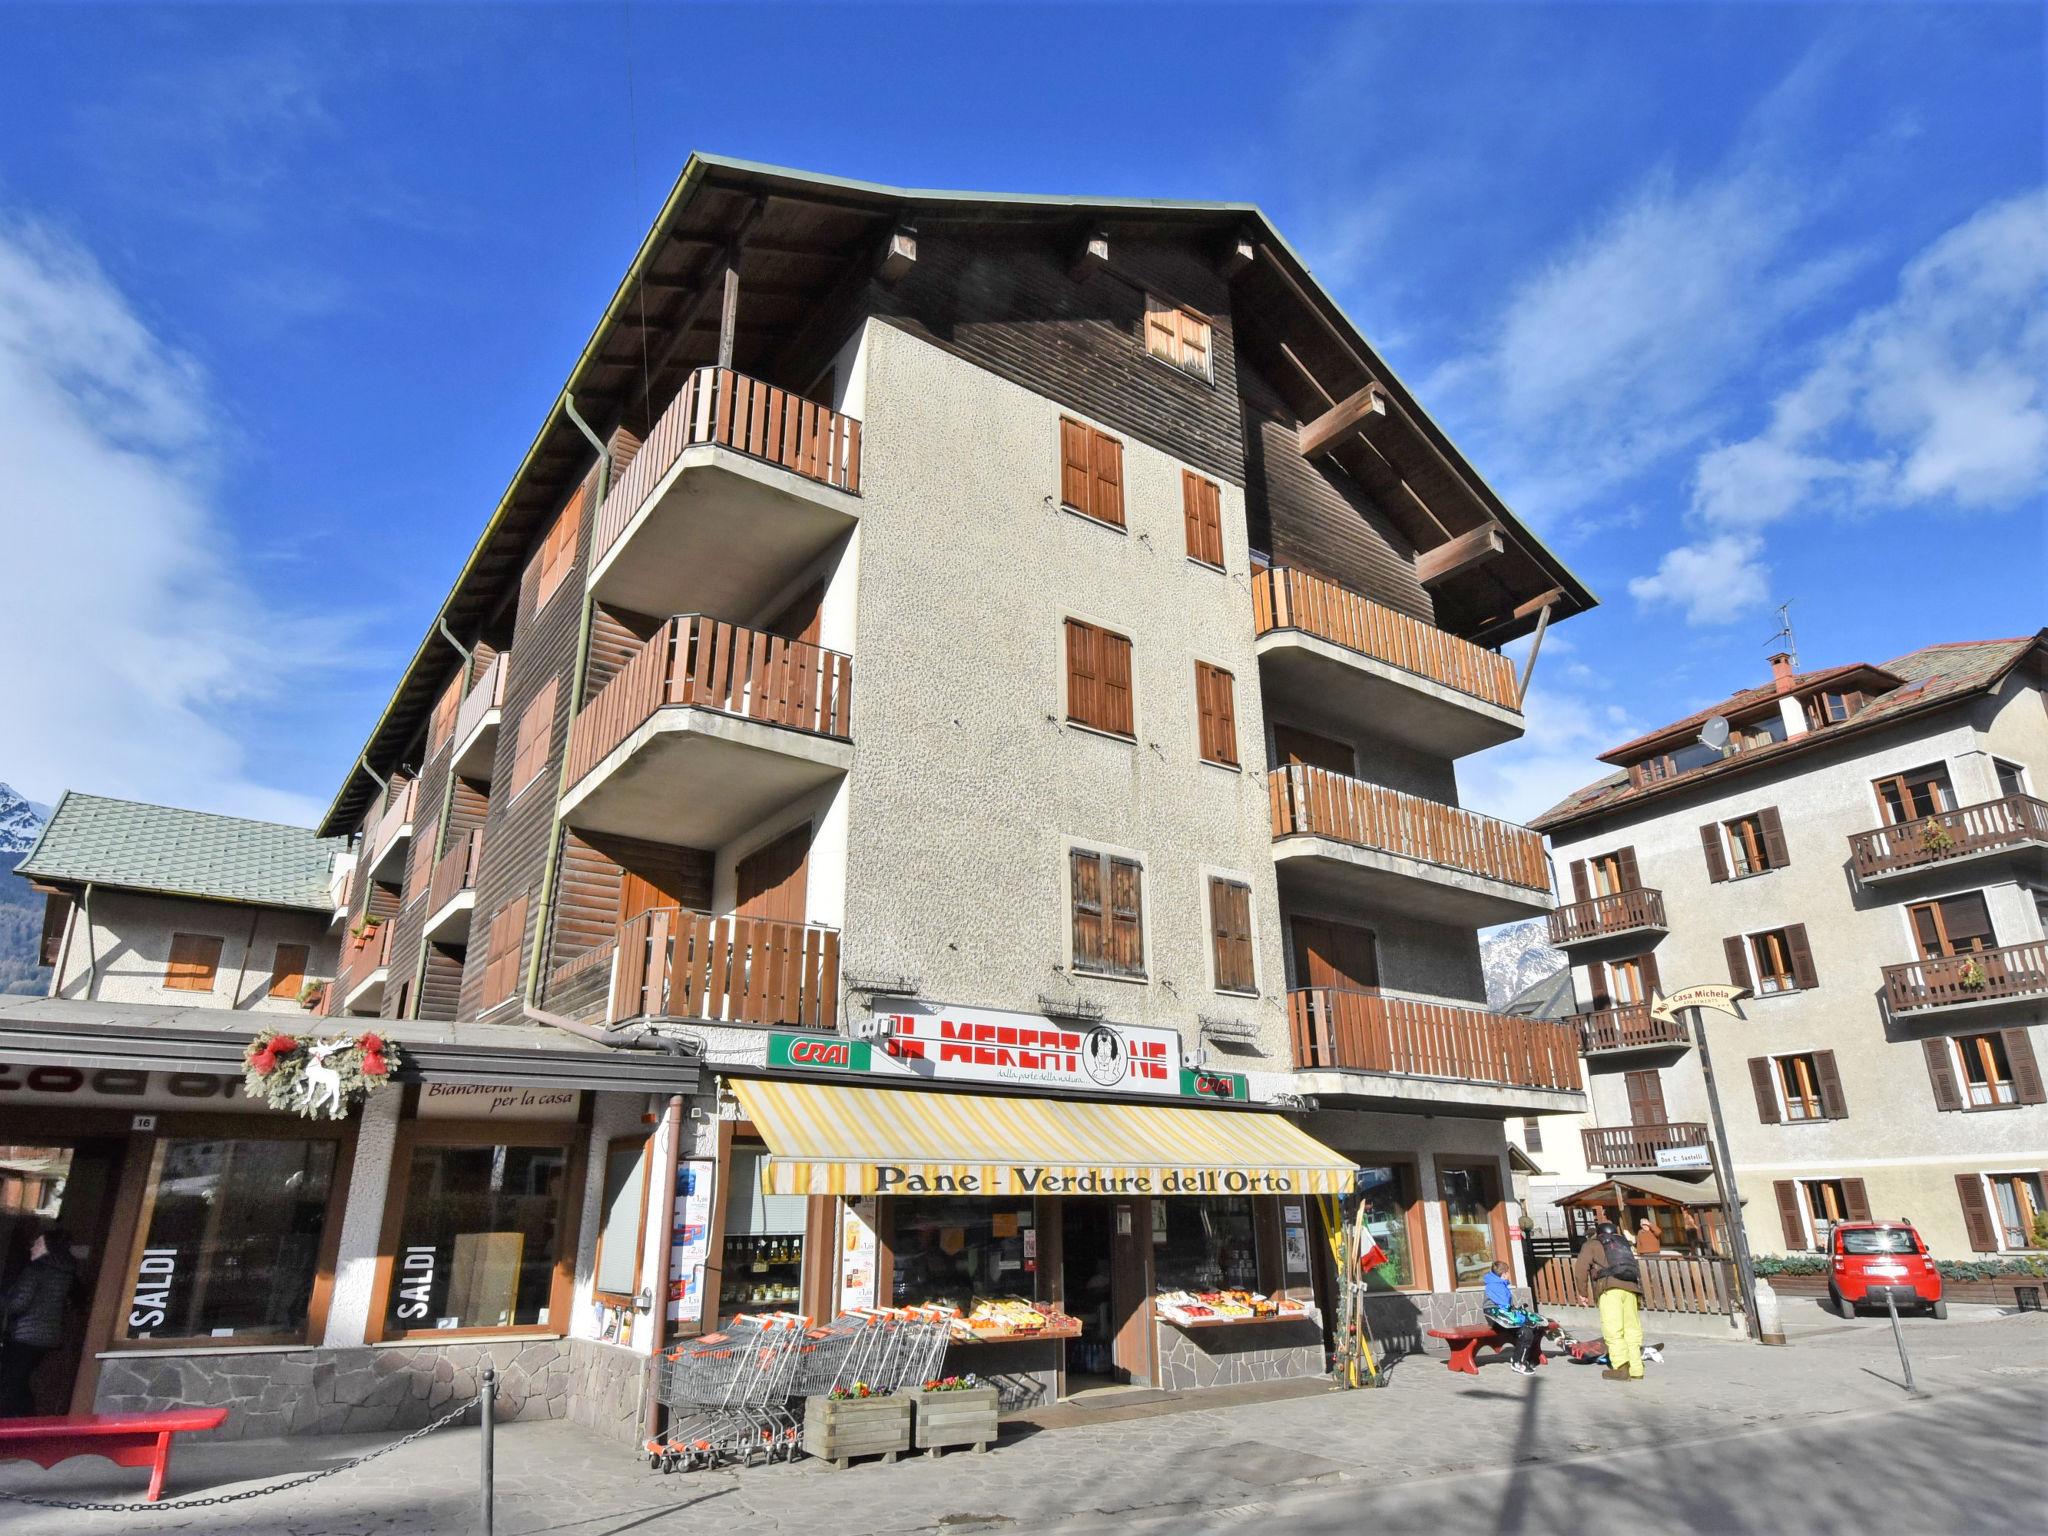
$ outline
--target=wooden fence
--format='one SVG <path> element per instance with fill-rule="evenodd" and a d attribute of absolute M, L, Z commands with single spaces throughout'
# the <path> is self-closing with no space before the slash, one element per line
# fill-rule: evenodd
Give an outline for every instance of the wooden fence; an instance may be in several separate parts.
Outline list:
<path fill-rule="evenodd" d="M 1645 929 L 1663 929 L 1668 927 L 1660 891 L 1652 888 L 1636 888 L 1598 896 L 1554 909 L 1548 916 L 1549 936 L 1552 945 L 1562 945 Z"/>
<path fill-rule="evenodd" d="M 1691 1148 L 1707 1148 L 1707 1125 L 1695 1122 L 1674 1122 L 1584 1129 L 1582 1135 L 1586 1162 L 1590 1167 L 1611 1170 L 1660 1168 L 1657 1152 Z M 1708 1166 L 1707 1161 L 1684 1164 L 1695 1169 Z"/>
<path fill-rule="evenodd" d="M 1567 1021 L 1579 1031 L 1582 1050 L 1589 1054 L 1612 1050 L 1659 1046 L 1681 1046 L 1689 1044 L 1689 1037 L 1683 1024 L 1674 1019 L 1669 1022 L 1652 1017 L 1648 1003 L 1637 1003 L 1575 1014 Z"/>
<path fill-rule="evenodd" d="M 1419 859 L 1543 893 L 1550 887 L 1541 836 L 1528 828 L 1318 768 L 1295 765 L 1268 773 L 1273 836 L 1310 835 Z"/>
<path fill-rule="evenodd" d="M 730 369 L 703 367 L 694 371 L 606 497 L 592 532 L 592 564 L 607 553 L 685 448 L 713 443 L 774 464 L 853 495 L 859 492 L 861 427 L 859 421 Z"/>
<path fill-rule="evenodd" d="M 2037 941 L 1884 967 L 1882 974 L 1887 1005 L 1894 1014 L 2003 998 L 2048 994 L 2048 942 Z"/>
<path fill-rule="evenodd" d="M 836 930 L 805 924 L 731 916 L 718 918 L 677 908 L 655 908 L 621 924 L 609 1017 L 612 1022 L 638 1017 L 696 1018 L 757 1025 L 784 1025 L 828 1031 L 836 1028 L 840 938 Z"/>
<path fill-rule="evenodd" d="M 1514 666 L 1507 658 L 1388 607 L 1334 583 L 1291 568 L 1276 567 L 1255 571 L 1252 585 L 1256 634 L 1291 628 L 1409 671 L 1496 706 L 1520 713 L 1520 704 Z"/>
<path fill-rule="evenodd" d="M 1850 839 L 1853 866 L 1859 878 L 1868 878 L 1936 864 L 1952 859 L 2032 842 L 2048 843 L 2048 803 L 2028 795 L 2014 795 L 1854 835 Z"/>
<path fill-rule="evenodd" d="M 1475 1007 L 1398 997 L 1368 989 L 1313 988 L 1290 991 L 1288 1000 L 1296 1063 L 1301 1070 L 1330 1069 L 1406 1074 L 1542 1089 L 1579 1090 L 1581 1082 L 1577 1034 L 1566 1025 L 1551 1021 L 1496 1014 Z"/>
<path fill-rule="evenodd" d="M 671 705 L 705 708 L 811 733 L 847 738 L 850 731 L 851 659 L 841 653 L 694 615 L 669 618 L 578 715 L 571 728 L 567 757 L 567 783 L 575 785 L 658 709 Z"/>
<path fill-rule="evenodd" d="M 1731 1259 L 1708 1256 L 1657 1255 L 1637 1255 L 1643 1293 L 1641 1303 L 1643 1311 L 1731 1317 L 1741 1314 L 1742 1304 Z M 1580 1305 L 1582 1295 L 1569 1257 L 1553 1257 L 1545 1260 L 1532 1276 L 1532 1290 L 1538 1312 L 1545 1308 Z"/>

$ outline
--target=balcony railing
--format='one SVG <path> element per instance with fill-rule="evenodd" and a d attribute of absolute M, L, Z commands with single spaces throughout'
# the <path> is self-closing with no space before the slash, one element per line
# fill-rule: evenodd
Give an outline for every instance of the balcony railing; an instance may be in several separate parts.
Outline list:
<path fill-rule="evenodd" d="M 1857 876 L 1864 880 L 2029 843 L 2048 843 L 2048 803 L 2029 795 L 2012 795 L 1892 826 L 1877 828 L 1850 837 L 1852 859 Z"/>
<path fill-rule="evenodd" d="M 1549 881 L 1541 836 L 1528 828 L 1321 769 L 1297 765 L 1268 773 L 1273 836 L 1309 835 L 1429 862 L 1547 894 Z"/>
<path fill-rule="evenodd" d="M 1689 1037 L 1683 1025 L 1676 1020 L 1666 1021 L 1652 1017 L 1648 1003 L 1637 1003 L 1579 1013 L 1571 1017 L 1569 1023 L 1577 1029 L 1582 1050 L 1589 1055 L 1610 1051 L 1689 1045 Z"/>
<path fill-rule="evenodd" d="M 732 916 L 718 918 L 678 908 L 656 908 L 631 919 L 620 927 L 610 1011 L 612 1022 L 638 1017 L 696 1018 L 751 1025 L 784 1025 L 827 1031 L 836 1029 L 840 939 L 837 930 L 806 924 Z"/>
<path fill-rule="evenodd" d="M 1640 887 L 1599 896 L 1557 908 L 1548 915 L 1550 941 L 1554 946 L 1578 943 L 1644 929 L 1666 929 L 1667 924 L 1660 890 Z"/>
<path fill-rule="evenodd" d="M 569 736 L 566 781 L 574 786 L 657 710 L 670 705 L 708 709 L 805 732 L 847 739 L 850 731 L 851 659 L 844 654 L 693 615 L 671 617 L 577 716 Z"/>
<path fill-rule="evenodd" d="M 1706 1160 L 1659 1164 L 1658 1153 L 1708 1147 L 1707 1128 L 1703 1123 L 1684 1122 L 1591 1128 L 1582 1131 L 1586 1164 L 1607 1170 L 1648 1169 L 1678 1166 L 1702 1169 L 1710 1165 Z"/>
<path fill-rule="evenodd" d="M 446 850 L 436 864 L 430 880 L 427 912 L 429 916 L 439 912 L 464 891 L 474 889 L 482 848 L 483 833 L 481 828 L 475 828 Z"/>
<path fill-rule="evenodd" d="M 390 946 L 395 923 L 387 917 L 374 930 L 360 937 L 352 934 L 345 940 L 339 972 L 328 994 L 328 1006 L 332 1009 L 344 1009 L 350 996 L 378 970 L 388 966 Z"/>
<path fill-rule="evenodd" d="M 2048 996 L 2048 942 L 2038 941 L 1952 956 L 1926 959 L 1885 967 L 1882 974 L 1887 1005 L 1893 1014 L 2020 997 Z"/>
<path fill-rule="evenodd" d="M 702 367 L 693 373 L 605 499 L 594 527 L 591 560 L 593 565 L 610 549 L 684 450 L 697 445 L 717 445 L 775 464 L 826 485 L 855 494 L 859 491 L 861 427 L 859 421 L 726 368 Z"/>
<path fill-rule="evenodd" d="M 1252 587 L 1256 634 L 1293 629 L 1413 673 L 1504 709 L 1520 712 L 1514 668 L 1508 658 L 1475 645 L 1329 581 L 1290 568 L 1276 567 L 1255 572 Z"/>
<path fill-rule="evenodd" d="M 1328 1069 L 1455 1079 L 1494 1085 L 1570 1091 L 1581 1087 L 1577 1034 L 1557 1022 L 1496 1014 L 1474 1007 L 1394 996 L 1372 989 L 1309 988 L 1290 992 L 1288 1001 L 1297 1067 L 1302 1070 Z"/>
<path fill-rule="evenodd" d="M 458 746 L 467 741 L 491 710 L 503 710 L 507 670 L 505 653 L 495 656 L 485 671 L 465 696 L 458 710 L 453 739 Z"/>
<path fill-rule="evenodd" d="M 406 825 L 412 822 L 416 806 L 418 781 L 410 779 L 390 801 L 378 822 L 371 839 L 371 861 L 373 865 L 381 863 L 384 855 Z"/>

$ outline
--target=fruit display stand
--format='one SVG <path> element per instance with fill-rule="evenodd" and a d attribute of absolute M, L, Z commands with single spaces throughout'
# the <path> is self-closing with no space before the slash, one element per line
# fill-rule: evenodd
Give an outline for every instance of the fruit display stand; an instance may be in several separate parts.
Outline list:
<path fill-rule="evenodd" d="M 841 1471 L 847 1468 L 854 1456 L 881 1455 L 885 1463 L 893 1463 L 898 1455 L 910 1449 L 914 1393 L 901 1392 L 865 1397 L 806 1397 L 802 1441 L 803 1451 Z"/>
<path fill-rule="evenodd" d="M 1167 1293 L 1155 1299 L 1156 1336 L 1159 1385 L 1169 1390 L 1232 1385 L 1321 1375 L 1326 1365 L 1319 1313 L 1286 1297 L 1231 1300 L 1222 1308 L 1187 1293 Z"/>
<path fill-rule="evenodd" d="M 999 1414 L 1048 1405 L 1054 1401 L 1065 1341 L 1081 1336 L 1081 1323 L 1049 1303 L 1010 1298 L 1002 1300 L 977 1299 L 967 1315 L 954 1320 L 943 1373 L 975 1376 L 998 1389 Z"/>
<path fill-rule="evenodd" d="M 936 1458 L 944 1448 L 971 1444 L 977 1453 L 985 1453 L 996 1439 L 1000 1392 L 993 1383 L 968 1386 L 922 1388 L 907 1394 L 915 1401 L 915 1447 Z"/>

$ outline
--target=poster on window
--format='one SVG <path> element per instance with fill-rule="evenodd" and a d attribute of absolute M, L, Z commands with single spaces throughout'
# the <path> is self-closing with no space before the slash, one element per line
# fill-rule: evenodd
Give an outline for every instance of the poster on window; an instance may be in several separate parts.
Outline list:
<path fill-rule="evenodd" d="M 695 1324 L 702 1319 L 712 1206 L 712 1186 L 715 1164 L 710 1159 L 687 1159 L 679 1161 L 672 1219 L 668 1320 L 678 1324 Z"/>
<path fill-rule="evenodd" d="M 877 1236 L 873 1223 L 874 1201 L 865 1198 L 846 1201 L 843 1206 L 840 1277 L 840 1307 L 843 1311 L 870 1308 L 877 1304 Z"/>
<path fill-rule="evenodd" d="M 1297 1226 L 1287 1226 L 1284 1231 L 1285 1262 L 1289 1276 L 1307 1276 L 1309 1272 L 1309 1252 L 1305 1229 Z"/>

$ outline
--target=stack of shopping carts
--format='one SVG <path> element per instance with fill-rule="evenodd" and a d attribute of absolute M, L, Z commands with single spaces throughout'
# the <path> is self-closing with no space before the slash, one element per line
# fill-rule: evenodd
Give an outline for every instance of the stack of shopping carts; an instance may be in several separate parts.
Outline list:
<path fill-rule="evenodd" d="M 938 1374 L 950 1332 L 952 1313 L 935 1307 L 849 1311 L 820 1328 L 793 1312 L 736 1316 L 723 1330 L 687 1341 L 658 1360 L 657 1395 L 669 1415 L 665 1434 L 644 1446 L 650 1466 L 665 1472 L 793 1458 L 800 1450 L 802 1411 L 792 1400 L 865 1387 L 872 1396 L 916 1386 Z"/>

